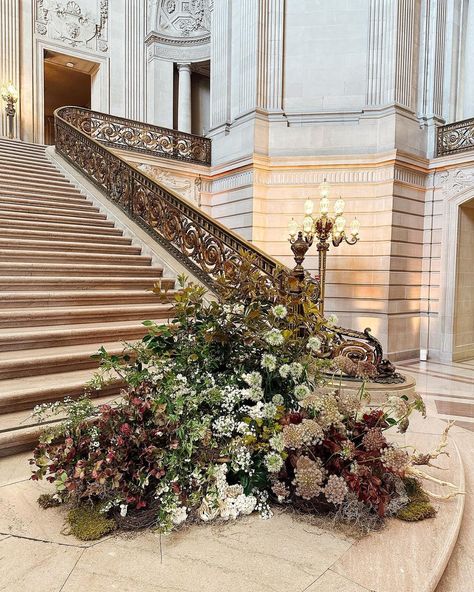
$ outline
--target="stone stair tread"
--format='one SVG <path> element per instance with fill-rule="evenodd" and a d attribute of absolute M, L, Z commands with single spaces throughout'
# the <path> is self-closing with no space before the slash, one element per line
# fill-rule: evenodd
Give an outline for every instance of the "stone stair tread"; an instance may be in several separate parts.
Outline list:
<path fill-rule="evenodd" d="M 8 379 L 0 381 L 0 409 L 1 407 L 1 399 L 6 396 L 19 397 L 29 394 L 37 393 L 47 393 L 54 390 L 61 390 L 66 392 L 74 387 L 82 386 L 90 380 L 97 369 L 89 368 L 46 375 L 34 375 L 26 377 Z"/>
<path fill-rule="evenodd" d="M 74 232 L 74 228 L 55 230 L 42 229 L 43 227 L 38 224 L 30 228 L 4 228 L 0 227 L 0 237 L 7 237 L 14 236 L 16 241 L 19 237 L 25 240 L 32 240 L 37 237 L 40 240 L 45 240 L 57 242 L 65 239 L 69 242 L 75 242 L 79 243 L 83 242 L 87 243 L 100 241 L 101 244 L 107 243 L 114 244 L 126 244 L 131 245 L 133 241 L 129 238 L 124 236 L 118 228 L 107 229 L 107 235 L 100 232 Z M 110 230 L 114 230 L 116 234 L 109 233 Z"/>
<path fill-rule="evenodd" d="M 0 262 L 17 261 L 18 259 L 25 260 L 34 261 L 38 259 L 63 259 L 66 261 L 84 259 L 91 262 L 102 262 L 105 264 L 125 264 L 132 263 L 137 266 L 147 267 L 151 265 L 151 257 L 144 256 L 134 253 L 119 253 L 93 252 L 70 250 L 42 250 L 32 251 L 24 249 L 5 249 L 0 246 Z"/>
<path fill-rule="evenodd" d="M 168 286 L 172 287 L 174 284 L 174 280 L 170 279 L 147 277 L 123 276 L 118 276 L 108 275 L 106 278 L 94 276 L 81 276 L 72 278 L 67 276 L 28 276 L 24 275 L 12 276 L 2 276 L 0 273 L 0 291 L 11 291 L 14 285 L 16 290 L 31 290 L 32 285 L 41 286 L 43 290 L 45 287 L 54 285 L 55 288 L 63 290 L 68 288 L 72 290 L 76 289 L 87 290 L 93 290 L 96 285 L 102 288 L 121 287 L 151 289 L 155 282 L 159 281 L 163 287 Z"/>
<path fill-rule="evenodd" d="M 34 247 L 37 249 L 45 248 L 45 252 L 56 247 L 61 250 L 53 252 L 61 252 L 65 249 L 77 250 L 84 249 L 88 251 L 91 250 L 103 251 L 112 253 L 121 253 L 133 255 L 139 255 L 142 249 L 133 245 L 122 245 L 106 244 L 99 242 L 61 241 L 58 246 L 58 241 L 43 240 L 32 238 L 15 238 L 14 242 L 9 239 L 0 237 L 0 250 L 8 248 L 9 251 L 13 251 L 23 247 L 26 251 L 29 248 Z"/>
<path fill-rule="evenodd" d="M 90 202 L 81 200 L 80 199 L 60 197 L 42 197 L 20 196 L 14 193 L 8 194 L 1 192 L 0 195 L 0 204 L 10 206 L 14 205 L 33 206 L 38 206 L 52 208 L 61 207 L 59 208 L 77 211 L 88 211 L 92 205 Z"/>
<path fill-rule="evenodd" d="M 161 277 L 162 273 L 162 269 L 149 266 L 123 265 L 90 264 L 82 263 L 69 264 L 65 263 L 19 262 L 9 263 L 7 262 L 0 262 L 0 277 L 11 271 L 16 275 L 20 275 L 21 271 L 27 272 L 44 271 L 52 272 L 59 271 L 63 271 L 71 273 L 77 273 L 90 271 L 95 274 L 101 272 L 105 274 L 110 271 L 118 273 L 120 271 L 133 275 L 136 271 L 136 277 L 140 277 L 143 275 Z"/>
<path fill-rule="evenodd" d="M 109 221 L 104 217 L 97 217 L 87 216 L 83 217 L 79 215 L 75 215 L 65 216 L 53 213 L 33 212 L 11 210 L 0 208 L 0 224 L 4 221 L 8 221 L 8 225 L 10 225 L 10 220 L 15 222 L 20 220 L 23 221 L 46 222 L 50 224 L 60 225 L 64 224 L 75 225 L 103 227 L 113 227 L 113 222 Z"/>
<path fill-rule="evenodd" d="M 0 370 L 7 366 L 11 366 L 13 362 L 20 362 L 24 365 L 28 365 L 33 364 L 39 360 L 68 360 L 74 358 L 82 358 L 85 356 L 89 357 L 97 353 L 100 347 L 103 346 L 109 351 L 115 353 L 123 351 L 124 347 L 123 343 L 118 341 L 109 342 L 94 344 L 84 344 L 23 350 L 16 350 L 2 353 L 0 361 Z M 3 392 L 2 380 L 0 382 L 0 393 Z"/>
<path fill-rule="evenodd" d="M 0 307 L 5 305 L 9 302 L 24 302 L 28 303 L 28 308 L 34 308 L 37 302 L 61 300 L 67 300 L 72 302 L 66 306 L 72 306 L 75 298 L 79 300 L 90 299 L 98 300 L 103 299 L 103 300 L 110 299 L 111 304 L 115 299 L 123 299 L 124 303 L 129 299 L 140 298 L 150 300 L 157 297 L 151 291 L 147 290 L 95 290 L 92 294 L 84 293 L 84 290 L 73 291 L 75 290 L 63 291 L 30 291 L 26 295 L 24 291 L 0 291 Z M 175 290 L 167 290 L 170 296 L 174 294 Z"/>
<path fill-rule="evenodd" d="M 170 304 L 157 302 L 150 304 L 135 304 L 127 305 L 113 304 L 109 306 L 105 305 L 87 306 L 76 307 L 72 308 L 68 307 L 32 308 L 20 309 L 10 309 L 7 311 L 0 311 L 0 319 L 7 319 L 13 316 L 17 316 L 25 318 L 44 315 L 45 319 L 49 316 L 53 316 L 56 314 L 63 314 L 69 312 L 76 315 L 78 312 L 89 313 L 103 313 L 106 319 L 107 312 L 134 311 L 146 313 L 156 311 L 165 311 L 170 308 Z"/>
<path fill-rule="evenodd" d="M 57 216 L 62 216 L 82 218 L 106 219 L 106 215 L 100 212 L 98 208 L 90 207 L 83 210 L 75 210 L 58 207 L 52 207 L 49 205 L 42 205 L 41 203 L 19 204 L 2 203 L 1 197 L 0 200 L 0 212 L 9 212 L 11 211 L 15 213 L 35 213 L 51 214 Z"/>
<path fill-rule="evenodd" d="M 45 335 L 57 336 L 66 335 L 74 335 L 92 330 L 101 331 L 119 331 L 122 329 L 139 328 L 144 327 L 142 320 L 122 320 L 118 321 L 105 321 L 98 324 L 97 322 L 85 323 L 80 323 L 72 325 L 67 324 L 50 326 L 40 326 L 28 328 L 4 328 L 0 327 L 0 343 L 10 339 L 12 340 L 20 338 L 33 337 L 41 338 Z"/>
<path fill-rule="evenodd" d="M 91 235 L 92 234 L 119 237 L 123 237 L 123 232 L 112 225 L 92 225 L 82 222 L 79 224 L 72 223 L 67 226 L 60 226 L 61 221 L 53 220 L 53 221 L 33 219 L 29 218 L 23 219 L 9 219 L 8 223 L 0 218 L 0 232 L 14 230 L 22 230 L 27 232 L 44 231 L 50 231 L 55 233 L 59 233 L 72 235 L 81 234 Z"/>

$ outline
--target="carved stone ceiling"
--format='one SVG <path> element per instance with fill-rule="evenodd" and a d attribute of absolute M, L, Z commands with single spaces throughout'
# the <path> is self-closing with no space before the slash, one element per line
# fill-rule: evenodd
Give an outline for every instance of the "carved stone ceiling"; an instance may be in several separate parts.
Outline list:
<path fill-rule="evenodd" d="M 51 39 L 58 40 L 72 47 L 86 47 L 106 52 L 108 48 L 107 39 L 108 0 L 81 0 L 77 2 L 73 0 L 36 0 L 35 23 L 35 29 L 37 34 Z"/>
<path fill-rule="evenodd" d="M 157 30 L 160 34 L 172 37 L 201 37 L 209 35 L 210 29 L 210 0 L 160 0 L 157 22 Z"/>

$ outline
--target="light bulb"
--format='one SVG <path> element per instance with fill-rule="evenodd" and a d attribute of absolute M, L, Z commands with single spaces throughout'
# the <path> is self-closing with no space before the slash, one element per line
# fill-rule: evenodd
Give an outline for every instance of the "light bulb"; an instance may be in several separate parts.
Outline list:
<path fill-rule="evenodd" d="M 341 216 L 338 216 L 335 221 L 336 232 L 337 231 L 341 235 L 344 230 L 346 222 L 345 218 Z"/>
<path fill-rule="evenodd" d="M 314 208 L 314 204 L 312 200 L 308 199 L 305 201 L 304 208 L 305 214 L 310 216 L 313 212 Z"/>
<path fill-rule="evenodd" d="M 321 198 L 327 198 L 329 195 L 330 189 L 330 185 L 324 178 L 324 182 L 320 184 L 319 190 L 320 188 L 320 194 Z"/>
<path fill-rule="evenodd" d="M 329 207 L 330 205 L 329 200 L 327 197 L 323 197 L 320 201 L 320 212 L 322 216 L 326 216 L 329 212 Z"/>
<path fill-rule="evenodd" d="M 313 220 L 311 216 L 305 216 L 304 220 L 303 221 L 303 229 L 306 234 L 307 234 L 311 233 L 313 226 Z"/>
<path fill-rule="evenodd" d="M 12 82 L 10 82 L 2 88 L 2 98 L 5 100 L 11 100 L 15 103 L 18 99 L 18 92 Z"/>
<path fill-rule="evenodd" d="M 336 201 L 334 207 L 334 211 L 336 216 L 339 216 L 343 214 L 345 206 L 345 204 L 344 200 L 340 197 Z"/>
<path fill-rule="evenodd" d="M 354 238 L 358 236 L 359 234 L 360 227 L 360 223 L 357 218 L 355 218 L 352 221 L 350 225 L 351 229 L 351 234 Z"/>
<path fill-rule="evenodd" d="M 289 223 L 288 226 L 289 234 L 292 238 L 296 236 L 298 232 L 298 223 L 292 218 Z"/>

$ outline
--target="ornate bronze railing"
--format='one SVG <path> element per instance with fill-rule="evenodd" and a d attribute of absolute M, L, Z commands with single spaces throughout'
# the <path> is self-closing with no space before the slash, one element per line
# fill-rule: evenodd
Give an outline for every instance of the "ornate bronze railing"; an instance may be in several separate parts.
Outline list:
<path fill-rule="evenodd" d="M 79 107 L 72 107 L 63 112 L 63 118 L 76 128 L 82 131 L 90 137 L 104 144 L 113 148 L 150 154 L 156 156 L 205 165 L 211 165 L 211 140 L 207 138 L 114 116 Z"/>
<path fill-rule="evenodd" d="M 98 188 L 182 264 L 196 277 L 211 289 L 215 289 L 215 281 L 224 273 L 242 264 L 246 254 L 251 254 L 253 265 L 262 273 L 263 281 L 270 281 L 281 290 L 282 286 L 293 285 L 294 273 L 186 200 L 170 190 L 163 187 L 145 173 L 126 161 L 108 147 L 110 142 L 98 140 L 95 126 L 87 124 L 83 116 L 87 110 L 74 107 L 63 107 L 55 111 L 55 135 L 57 152 Z M 333 327 L 329 330 L 337 336 L 338 345 L 333 355 L 343 355 L 355 360 L 370 362 L 383 375 L 387 374 L 387 364 L 383 357 L 381 344 L 368 333 Z M 299 280 L 305 272 L 299 271 Z"/>
<path fill-rule="evenodd" d="M 241 251 L 254 254 L 256 267 L 268 276 L 272 276 L 279 263 L 178 195 L 160 185 L 145 173 L 123 159 L 97 139 L 94 126 L 89 127 L 83 118 L 84 108 L 64 107 L 55 111 L 56 150 L 100 189 L 130 217 L 146 230 L 149 234 L 205 284 L 211 287 L 220 274 L 241 259 Z"/>
<path fill-rule="evenodd" d="M 471 150 L 474 150 L 474 118 L 465 120 L 442 126 L 437 129 L 437 156 L 442 156 L 459 153 Z"/>

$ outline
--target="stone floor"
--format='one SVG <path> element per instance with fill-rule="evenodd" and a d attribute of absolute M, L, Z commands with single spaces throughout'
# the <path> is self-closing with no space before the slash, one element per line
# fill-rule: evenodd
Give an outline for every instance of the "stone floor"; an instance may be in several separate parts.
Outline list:
<path fill-rule="evenodd" d="M 83 544 L 63 531 L 63 514 L 57 508 L 45 511 L 38 509 L 36 498 L 49 486 L 29 481 L 28 453 L 0 460 L 0 591 L 17 592 L 105 592 L 117 590 L 129 592 L 429 592 L 433 591 L 454 543 L 464 500 L 460 498 L 438 504 L 439 512 L 436 519 L 416 524 L 406 524 L 392 519 L 384 530 L 356 541 L 347 535 L 336 533 L 296 519 L 288 513 L 278 511 L 272 520 L 263 521 L 256 515 L 231 524 L 190 528 L 167 537 L 161 537 L 149 532 L 132 535 L 116 535 L 92 544 Z M 416 418 L 406 438 L 410 444 L 428 449 L 435 447 L 447 417 L 455 417 L 462 426 L 454 428 L 450 446 L 451 459 L 442 458 L 446 471 L 433 473 L 459 484 L 463 479 L 456 444 L 464 461 L 467 494 L 459 539 L 436 592 L 468 592 L 474 580 L 474 513 L 472 504 L 474 437 L 469 428 L 474 426 L 474 366 L 468 363 L 444 366 L 414 362 L 403 364 L 407 371 L 415 374 L 428 407 L 429 419 Z M 460 401 L 469 407 L 458 407 Z"/>

